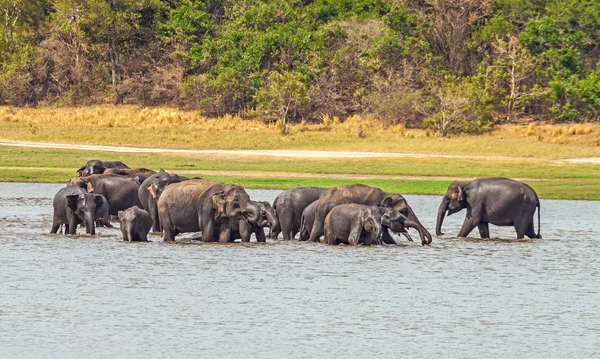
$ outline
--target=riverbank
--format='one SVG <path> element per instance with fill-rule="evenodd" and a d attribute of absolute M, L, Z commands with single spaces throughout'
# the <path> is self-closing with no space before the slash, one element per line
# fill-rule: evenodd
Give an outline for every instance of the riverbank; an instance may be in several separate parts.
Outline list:
<path fill-rule="evenodd" d="M 257 120 L 243 120 L 237 117 L 205 118 L 198 112 L 167 108 L 141 108 L 134 106 L 92 106 L 72 108 L 0 108 L 0 181 L 45 182 L 65 183 L 88 159 L 120 160 L 133 167 L 144 167 L 157 170 L 161 168 L 186 175 L 242 184 L 248 188 L 283 189 L 306 185 L 329 186 L 359 182 L 406 194 L 443 194 L 451 180 L 467 180 L 479 177 L 504 176 L 522 180 L 532 185 L 542 198 L 554 198 L 600 200 L 600 167 L 596 161 L 600 158 L 600 124 L 543 125 L 502 125 L 491 132 L 476 136 L 453 136 L 441 139 L 428 130 L 407 129 L 400 124 L 385 123 L 372 118 L 355 116 L 344 121 L 326 116 L 319 124 L 295 124 L 290 126 L 290 134 L 284 137 L 276 125 Z"/>

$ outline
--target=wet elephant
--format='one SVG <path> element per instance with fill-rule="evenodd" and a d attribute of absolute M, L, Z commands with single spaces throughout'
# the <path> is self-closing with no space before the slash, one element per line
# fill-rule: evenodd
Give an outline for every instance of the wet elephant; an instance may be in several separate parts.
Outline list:
<path fill-rule="evenodd" d="M 89 193 L 78 186 L 68 186 L 59 190 L 55 195 L 53 201 L 53 207 L 54 211 L 52 228 L 50 233 L 57 233 L 61 225 L 65 224 L 65 234 L 76 235 L 77 225 L 83 223 L 87 234 L 95 235 L 95 218 L 96 208 L 102 205 L 101 198 Z"/>
<path fill-rule="evenodd" d="M 316 207 L 317 206 L 318 200 L 313 201 L 308 207 L 306 207 L 302 213 L 301 220 L 300 230 L 299 234 L 299 238 L 301 241 L 305 241 L 309 239 L 312 228 L 314 223 Z"/>
<path fill-rule="evenodd" d="M 186 181 L 169 185 L 163 192 L 158 202 L 158 209 L 160 221 L 163 227 L 164 241 L 173 241 L 178 233 L 202 231 L 202 241 L 213 241 L 217 239 L 221 242 L 230 242 L 231 229 L 219 226 L 220 222 L 230 219 L 239 220 L 246 218 L 257 219 L 261 217 L 254 206 L 248 206 L 250 199 L 247 193 L 241 186 L 203 180 L 198 179 Z"/>
<path fill-rule="evenodd" d="M 153 232 L 162 232 L 162 227 L 159 219 L 158 212 L 157 203 L 162 193 L 168 185 L 186 180 L 187 178 L 179 176 L 175 174 L 170 174 L 161 169 L 158 173 L 152 175 L 143 182 L 139 188 L 138 195 L 140 201 L 143 207 L 150 215 L 153 220 Z"/>
<path fill-rule="evenodd" d="M 106 169 L 110 168 L 121 169 L 125 169 L 130 168 L 122 162 L 118 161 L 107 161 L 93 160 L 89 160 L 86 164 L 77 170 L 78 177 L 84 177 L 89 176 L 95 174 L 103 174 Z"/>
<path fill-rule="evenodd" d="M 333 187 L 325 191 L 318 201 L 315 213 L 315 219 L 309 240 L 317 242 L 324 233 L 324 222 L 325 218 L 331 209 L 340 204 L 349 203 L 361 204 L 371 206 L 376 206 L 393 208 L 405 216 L 419 225 L 422 229 L 426 239 L 422 241 L 422 245 L 430 244 L 432 239 L 430 234 L 422 225 L 415 214 L 402 195 L 393 193 L 388 193 L 378 188 L 359 184 L 354 185 L 342 186 Z"/>
<path fill-rule="evenodd" d="M 285 191 L 279 194 L 274 201 L 273 207 L 276 211 L 279 222 L 279 228 L 273 228 L 271 234 L 271 238 L 277 238 L 279 233 L 283 233 L 283 239 L 288 240 L 293 239 L 300 230 L 302 214 L 305 208 L 309 206 L 313 202 L 319 199 L 320 196 L 328 189 L 316 187 L 300 187 Z"/>
<path fill-rule="evenodd" d="M 249 213 L 253 212 L 258 213 L 259 217 L 257 218 L 249 218 L 241 220 L 230 220 L 229 225 L 231 228 L 231 236 L 230 241 L 237 239 L 241 239 L 242 242 L 249 242 L 252 235 L 254 232 L 257 242 L 265 242 L 266 238 L 264 230 L 267 227 L 272 228 L 278 225 L 278 219 L 272 206 L 267 201 L 250 201 L 248 207 L 255 206 L 257 210 L 249 211 Z"/>
<path fill-rule="evenodd" d="M 111 175 L 93 175 L 85 177 L 78 178 L 78 185 L 87 189 L 88 192 L 104 196 L 108 202 L 111 215 L 116 216 L 119 211 L 134 206 L 142 207 L 138 195 L 139 183 L 136 179 L 127 177 Z"/>
<path fill-rule="evenodd" d="M 379 239 L 381 235 L 381 216 L 378 210 L 374 210 L 368 206 L 351 203 L 349 204 L 342 204 L 335 207 L 329 212 L 325 220 L 325 242 L 330 245 L 336 245 L 341 243 L 349 245 L 356 245 L 361 244 L 366 245 L 379 244 Z"/>
<path fill-rule="evenodd" d="M 466 208 L 467 213 L 457 237 L 467 237 L 475 227 L 478 227 L 481 238 L 489 238 L 489 223 L 499 226 L 514 226 L 518 238 L 522 238 L 526 235 L 530 238 L 540 238 L 540 203 L 537 194 L 531 187 L 524 183 L 510 179 L 498 177 L 477 179 L 470 182 L 452 182 L 449 186 L 445 195 L 438 209 L 436 225 L 436 235 L 442 236 L 441 228 L 445 214 L 450 215 Z M 537 207 L 538 215 L 538 232 L 535 233 L 533 217 Z"/>
<path fill-rule="evenodd" d="M 134 206 L 122 211 L 118 211 L 118 217 L 120 224 L 120 228 L 124 241 L 147 241 L 147 236 L 152 226 L 153 221 L 148 212 L 136 206 Z"/>

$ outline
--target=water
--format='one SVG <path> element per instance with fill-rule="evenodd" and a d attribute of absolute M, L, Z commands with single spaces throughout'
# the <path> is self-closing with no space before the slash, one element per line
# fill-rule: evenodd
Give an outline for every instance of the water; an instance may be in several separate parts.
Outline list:
<path fill-rule="evenodd" d="M 122 243 L 118 229 L 99 229 L 100 237 L 49 235 L 52 212 L 51 198 L 61 185 L 5 184 L 0 184 L 0 357 L 4 358 L 52 358 L 245 357 L 275 358 L 288 357 L 361 357 L 534 358 L 587 358 L 600 356 L 600 226 L 598 222 L 600 202 L 542 200 L 542 240 L 457 239 L 448 237 L 457 234 L 465 212 L 448 217 L 443 225 L 447 238 L 435 238 L 431 248 L 401 240 L 401 245 L 381 247 L 332 247 L 320 244 L 274 241 L 263 244 L 164 244 L 154 235 L 151 243 Z M 426 227 L 433 231 L 440 196 L 405 196 Z M 515 238 L 514 229 L 489 226 L 492 237 Z M 279 191 L 248 191 L 253 199 L 272 201 Z"/>

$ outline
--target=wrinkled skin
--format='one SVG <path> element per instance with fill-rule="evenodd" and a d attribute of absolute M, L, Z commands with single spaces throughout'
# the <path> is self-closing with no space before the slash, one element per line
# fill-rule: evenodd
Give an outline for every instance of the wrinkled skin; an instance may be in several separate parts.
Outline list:
<path fill-rule="evenodd" d="M 397 244 L 390 234 L 389 231 L 400 234 L 406 237 L 409 241 L 413 241 L 406 229 L 409 228 L 413 228 L 418 231 L 421 239 L 421 243 L 426 243 L 427 239 L 422 226 L 415 222 L 410 220 L 400 213 L 392 208 L 372 206 L 370 208 L 375 212 L 380 214 L 382 227 L 382 241 L 387 244 Z"/>
<path fill-rule="evenodd" d="M 325 220 L 325 240 L 328 245 L 337 245 L 341 243 L 349 245 L 356 245 L 361 244 L 366 245 L 379 244 L 379 239 L 381 235 L 381 216 L 377 210 L 372 210 L 369 206 L 365 206 L 356 204 L 342 204 L 333 208 L 328 214 Z"/>
<path fill-rule="evenodd" d="M 120 224 L 120 229 L 122 233 L 124 241 L 147 241 L 147 236 L 152 226 L 152 219 L 149 213 L 142 209 L 136 206 L 134 206 L 122 211 L 118 211 L 118 217 Z"/>
<path fill-rule="evenodd" d="M 83 189 L 77 186 L 69 186 L 59 190 L 54 197 L 53 202 L 54 211 L 52 228 L 50 233 L 57 233 L 62 223 L 65 225 L 65 234 L 76 235 L 77 225 L 83 223 L 86 229 L 86 234 L 95 235 L 95 225 L 94 221 L 97 206 L 102 206 L 101 198 L 87 192 Z"/>
<path fill-rule="evenodd" d="M 325 188 L 313 187 L 300 187 L 285 191 L 279 194 L 274 201 L 273 207 L 276 211 L 280 226 L 272 228 L 270 238 L 276 238 L 281 233 L 283 233 L 283 239 L 288 240 L 293 239 L 300 230 L 302 214 L 305 208 L 318 199 L 326 190 Z"/>
<path fill-rule="evenodd" d="M 301 217 L 301 222 L 299 238 L 301 241 L 305 241 L 309 239 L 312 228 L 314 223 L 315 215 L 316 208 L 318 200 L 316 200 L 307 207 L 304 210 Z"/>
<path fill-rule="evenodd" d="M 110 228 L 114 228 L 109 221 L 110 219 L 110 207 L 108 202 L 105 197 L 101 195 L 96 194 L 93 196 L 97 197 L 96 202 L 98 204 L 96 207 L 95 215 L 96 227 L 102 226 Z"/>
<path fill-rule="evenodd" d="M 250 200 L 248 195 L 240 185 L 233 185 L 197 179 L 172 184 L 166 187 L 159 199 L 158 204 L 159 217 L 162 225 L 165 241 L 173 241 L 178 233 L 202 231 L 202 241 L 210 241 L 229 242 L 231 237 L 231 229 L 227 226 L 220 226 L 225 221 L 247 219 L 256 220 L 261 217 L 254 206 L 248 206 Z"/>
<path fill-rule="evenodd" d="M 446 212 L 450 215 L 466 208 L 467 214 L 457 237 L 467 237 L 475 227 L 478 227 L 481 238 L 489 238 L 489 223 L 499 226 L 514 226 L 517 233 L 517 238 L 522 238 L 526 235 L 530 238 L 540 238 L 540 206 L 539 199 L 536 193 L 531 187 L 524 183 L 506 178 L 483 178 L 468 182 L 455 182 L 451 183 L 438 209 L 436 225 L 436 236 L 444 235 L 441 231 L 444 216 Z M 533 217 L 537 207 L 538 214 L 538 232 L 535 233 Z"/>
<path fill-rule="evenodd" d="M 158 210 L 157 206 L 158 200 L 166 187 L 171 184 L 180 182 L 185 179 L 175 174 L 170 174 L 161 169 L 159 172 L 148 177 L 140 186 L 138 192 L 138 196 L 144 210 L 146 210 L 151 216 L 153 220 L 153 225 L 152 232 L 161 232 L 162 230 L 158 214 Z"/>
<path fill-rule="evenodd" d="M 420 226 L 426 238 L 421 245 L 430 244 L 432 239 L 430 234 L 422 225 L 411 208 L 401 194 L 388 193 L 378 188 L 357 184 L 355 185 L 333 187 L 325 191 L 318 201 L 316 209 L 314 222 L 309 240 L 317 242 L 324 233 L 324 221 L 330 210 L 338 205 L 346 203 L 352 203 L 361 204 L 369 206 L 377 206 L 395 209 L 406 217 Z"/>
<path fill-rule="evenodd" d="M 130 167 L 119 161 L 107 161 L 93 160 L 89 160 L 86 165 L 82 167 L 77 170 L 77 175 L 80 177 L 84 177 L 89 176 L 95 174 L 103 174 L 106 169 L 110 168 L 121 169 L 126 169 Z"/>
<path fill-rule="evenodd" d="M 264 228 L 268 227 L 271 228 L 277 224 L 276 212 L 268 202 L 260 201 L 249 201 L 249 202 L 246 208 L 247 212 L 247 218 L 240 220 L 231 219 L 221 220 L 219 226 L 221 232 L 228 228 L 223 228 L 224 226 L 229 228 L 230 232 L 231 232 L 229 241 L 232 242 L 237 239 L 241 239 L 242 242 L 249 242 L 252 234 L 255 234 L 257 242 L 266 242 L 266 238 Z M 250 213 L 258 213 L 259 217 L 257 218 L 253 218 Z M 216 238 L 212 240 L 219 240 Z"/>
<path fill-rule="evenodd" d="M 155 171 L 144 168 L 128 168 L 122 169 L 112 168 L 108 168 L 102 173 L 105 174 L 110 174 L 128 176 L 133 177 L 137 175 L 141 175 L 146 177 L 146 178 L 158 173 Z"/>
<path fill-rule="evenodd" d="M 104 196 L 108 202 L 110 210 L 109 214 L 116 216 L 119 211 L 124 210 L 130 207 L 135 206 L 142 207 L 138 195 L 139 184 L 137 180 L 127 177 L 111 175 L 93 175 L 77 179 L 77 184 L 91 193 L 98 194 Z"/>

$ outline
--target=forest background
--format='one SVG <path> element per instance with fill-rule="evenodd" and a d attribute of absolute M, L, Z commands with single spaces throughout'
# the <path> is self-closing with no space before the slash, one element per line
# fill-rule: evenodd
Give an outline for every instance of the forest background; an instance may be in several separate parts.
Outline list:
<path fill-rule="evenodd" d="M 290 122 L 321 121 L 326 117 L 344 119 L 353 115 L 367 115 L 395 125 L 432 129 L 444 136 L 452 132 L 480 133 L 496 124 L 530 119 L 557 122 L 598 121 L 600 110 L 600 1 L 567 0 L 302 0 L 214 0 L 204 1 L 182 0 L 0 0 L 0 103 L 14 106 L 115 104 L 166 105 L 198 110 L 206 116 L 236 115 L 245 118 L 260 118 L 278 123 L 285 134 Z"/>

